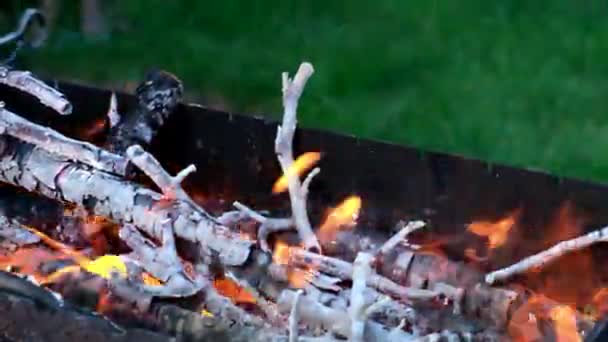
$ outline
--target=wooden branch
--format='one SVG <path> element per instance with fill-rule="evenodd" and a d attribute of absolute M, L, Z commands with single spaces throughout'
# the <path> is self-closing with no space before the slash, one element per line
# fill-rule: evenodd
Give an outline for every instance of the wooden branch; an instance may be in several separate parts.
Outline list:
<path fill-rule="evenodd" d="M 194 165 L 190 165 L 175 176 L 171 176 L 161 165 L 159 161 L 150 154 L 145 151 L 140 145 L 133 145 L 128 148 L 126 152 L 128 159 L 148 176 L 159 188 L 162 191 L 165 198 L 170 200 L 177 199 L 184 201 L 192 201 L 185 191 L 181 188 L 181 183 L 186 176 L 196 171 L 196 167 Z"/>
<path fill-rule="evenodd" d="M 167 335 L 140 329 L 119 327 L 99 315 L 87 314 L 76 309 L 67 307 L 55 308 L 41 307 L 39 303 L 28 298 L 17 295 L 12 292 L 0 291 L 0 318 L 0 325 L 2 329 L 2 336 L 10 341 L 76 341 L 99 342 L 115 341 L 119 342 L 140 341 L 160 342 L 165 341 L 176 341 Z"/>
<path fill-rule="evenodd" d="M 183 92 L 183 86 L 181 81 L 174 75 L 168 72 L 160 70 L 153 70 L 146 73 L 145 80 L 136 88 L 136 96 L 139 103 L 134 110 L 123 114 L 120 121 L 111 128 L 105 147 L 110 151 L 117 154 L 124 155 L 127 149 L 133 145 L 141 145 L 144 149 L 148 148 L 157 133 L 175 110 L 182 98 Z"/>
<path fill-rule="evenodd" d="M 275 151 L 283 172 L 287 179 L 293 219 L 300 238 L 306 250 L 312 250 L 321 251 L 321 247 L 312 229 L 308 215 L 306 205 L 306 197 L 308 185 L 304 188 L 297 175 L 290 169 L 294 161 L 292 144 L 297 122 L 297 108 L 299 99 L 308 80 L 315 70 L 310 63 L 302 63 L 292 81 L 286 72 L 282 74 L 282 81 L 283 103 L 284 111 L 282 125 L 278 127 L 275 143 Z M 310 183 L 309 179 L 306 183 Z"/>
<path fill-rule="evenodd" d="M 541 267 L 570 252 L 586 248 L 596 243 L 608 241 L 608 226 L 600 229 L 570 240 L 563 241 L 544 251 L 526 258 L 508 267 L 494 271 L 486 275 L 485 279 L 486 283 L 491 284 L 496 282 L 505 280 L 516 274 L 522 273 L 530 269 Z"/>
<path fill-rule="evenodd" d="M 18 41 L 24 38 L 31 24 L 37 22 L 41 27 L 35 40 L 28 43 L 32 47 L 39 47 L 43 43 L 47 36 L 45 28 L 46 24 L 46 19 L 42 12 L 33 8 L 28 8 L 23 13 L 15 30 L 0 37 L 0 46 L 14 41 Z"/>
<path fill-rule="evenodd" d="M 67 115 L 71 114 L 73 109 L 71 104 L 64 95 L 55 89 L 33 76 L 30 72 L 26 71 L 11 70 L 4 66 L 0 66 L 0 84 L 3 84 L 29 94 L 35 97 L 44 105 L 52 109 L 62 115 Z"/>
<path fill-rule="evenodd" d="M 407 236 L 413 232 L 424 227 L 425 223 L 421 221 L 413 221 L 405 224 L 403 228 L 396 234 L 394 235 L 381 246 L 378 252 L 379 255 L 385 255 L 393 249 L 399 244 L 406 241 Z"/>
<path fill-rule="evenodd" d="M 271 234 L 283 231 L 291 230 L 294 225 L 294 222 L 292 218 L 268 218 L 258 213 L 252 209 L 237 201 L 232 204 L 238 210 L 245 215 L 262 224 L 258 227 L 257 238 L 261 249 L 266 252 L 270 252 L 270 248 L 268 244 L 268 236 Z"/>
<path fill-rule="evenodd" d="M 110 128 L 113 128 L 118 125 L 121 120 L 121 117 L 118 111 L 117 106 L 117 101 L 116 94 L 113 92 L 110 98 L 110 101 L 107 114 L 106 115 L 108 119 Z"/>
<path fill-rule="evenodd" d="M 318 326 L 328 330 L 339 336 L 349 338 L 351 337 L 351 321 L 349 316 L 346 312 L 323 305 L 313 298 L 302 294 L 299 298 L 299 314 L 301 321 L 310 326 Z M 402 331 L 398 334 L 394 334 L 395 339 L 388 340 L 389 332 L 381 324 L 371 321 L 367 321 L 364 328 L 365 334 L 365 341 L 408 341 L 412 336 Z M 290 312 L 293 307 L 296 296 L 296 292 L 291 290 L 283 290 L 280 295 L 277 302 L 279 309 L 284 313 Z"/>
<path fill-rule="evenodd" d="M 84 206 L 97 215 L 108 217 L 120 224 L 130 223 L 158 240 L 162 240 L 164 223 L 169 224 L 176 236 L 197 243 L 204 254 L 217 253 L 219 258 L 224 265 L 242 265 L 247 259 L 253 242 L 241 239 L 237 235 L 203 215 L 194 207 L 186 202 L 178 200 L 167 203 L 160 194 L 111 174 L 90 168 L 53 155 L 46 151 L 4 136 L 5 147 L 4 152 L 0 157 L 0 180 L 44 195 L 48 197 Z"/>
<path fill-rule="evenodd" d="M 94 145 L 69 138 L 49 128 L 31 122 L 4 108 L 0 108 L 0 127 L 4 130 L 4 134 L 12 136 L 28 143 L 34 144 L 38 147 L 63 158 L 79 162 L 100 170 L 124 176 L 127 174 L 128 166 L 128 160 L 120 156 L 108 152 L 99 148 Z"/>
<path fill-rule="evenodd" d="M 290 257 L 290 264 L 297 265 L 304 267 L 311 267 L 316 268 L 320 271 L 339 278 L 343 280 L 353 280 L 353 266 L 351 263 L 338 259 L 306 251 L 302 249 L 291 247 L 289 255 Z M 402 300 L 427 300 L 436 298 L 439 293 L 431 290 L 404 287 L 374 272 L 367 278 L 367 285 L 394 298 Z"/>
<path fill-rule="evenodd" d="M 301 289 L 296 292 L 289 318 L 288 325 L 289 323 L 289 342 L 297 342 L 299 333 L 299 318 L 300 302 L 300 298 L 303 292 Z"/>
<path fill-rule="evenodd" d="M 364 331 L 366 320 L 365 312 L 368 305 L 365 300 L 365 291 L 367 287 L 366 281 L 372 274 L 371 264 L 373 260 L 373 256 L 368 253 L 360 252 L 355 259 L 352 269 L 352 282 L 350 304 L 348 311 L 349 317 L 351 321 L 351 332 L 350 341 L 355 342 L 364 342 Z"/>

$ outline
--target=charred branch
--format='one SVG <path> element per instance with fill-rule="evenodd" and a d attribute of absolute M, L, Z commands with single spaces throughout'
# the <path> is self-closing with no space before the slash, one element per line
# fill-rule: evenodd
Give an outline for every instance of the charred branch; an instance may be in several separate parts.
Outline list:
<path fill-rule="evenodd" d="M 111 126 L 110 134 L 106 143 L 106 147 L 112 152 L 117 154 L 124 155 L 129 147 L 133 145 L 141 145 L 144 149 L 148 147 L 160 129 L 168 119 L 181 100 L 183 92 L 183 87 L 182 82 L 175 76 L 165 71 L 153 70 L 146 74 L 144 82 L 141 83 L 136 90 L 138 105 L 133 111 L 122 115 L 119 121 L 115 121 Z"/>

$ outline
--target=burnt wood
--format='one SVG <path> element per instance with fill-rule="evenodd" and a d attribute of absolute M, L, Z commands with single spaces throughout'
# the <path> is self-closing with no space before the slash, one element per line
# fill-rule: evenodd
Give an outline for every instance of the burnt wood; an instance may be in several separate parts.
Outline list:
<path fill-rule="evenodd" d="M 517 243 L 508 244 L 498 253 L 492 255 L 482 267 L 486 270 L 497 269 L 548 247 L 547 237 L 548 228 L 566 204 L 572 216 L 582 223 L 583 230 L 571 234 L 580 234 L 608 224 L 608 185 L 554 176 L 546 173 L 490 163 L 455 155 L 423 151 L 413 148 L 309 129 L 297 129 L 294 143 L 295 155 L 309 151 L 322 151 L 321 172 L 310 187 L 309 204 L 313 225 L 321 220 L 326 209 L 354 193 L 364 198 L 358 229 L 369 229 L 387 236 L 398 221 L 404 219 L 422 219 L 430 223 L 430 233 L 441 240 L 453 259 L 463 258 L 465 248 L 476 245 L 475 237 L 465 231 L 466 224 L 473 221 L 499 219 L 519 209 Z M 193 162 L 199 171 L 185 181 L 184 187 L 209 210 L 218 212 L 229 208 L 232 201 L 238 200 L 255 208 L 272 209 L 281 214 L 290 213 L 287 195 L 272 195 L 270 189 L 281 172 L 273 151 L 277 122 L 263 118 L 223 112 L 196 105 L 180 105 L 160 130 L 150 150 L 170 172 L 177 172 Z M 66 83 L 57 83 L 58 87 L 74 105 L 74 115 L 59 116 L 12 89 L 0 86 L 0 99 L 7 103 L 7 108 L 36 122 L 50 126 L 69 136 L 102 144 L 104 139 L 103 135 L 89 133 L 104 122 L 111 91 Z M 596 285 L 608 285 L 608 251 L 600 245 L 591 247 Z M 119 112 L 125 113 L 134 109 L 137 104 L 133 96 L 118 93 Z M 556 274 L 560 269 L 555 265 L 546 267 L 542 274 Z M 594 289 L 581 286 L 579 296 L 589 296 Z M 534 281 L 523 276 L 518 278 L 534 288 Z M 10 196 L 11 190 L 0 189 L 0 197 Z M 304 95 L 302 106 L 308 101 Z"/>

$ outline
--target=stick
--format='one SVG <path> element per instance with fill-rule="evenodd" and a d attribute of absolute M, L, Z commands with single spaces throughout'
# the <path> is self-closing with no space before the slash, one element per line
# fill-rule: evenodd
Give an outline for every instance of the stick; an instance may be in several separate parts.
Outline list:
<path fill-rule="evenodd" d="M 0 45 L 6 44 L 12 41 L 17 41 L 23 39 L 26 33 L 27 28 L 36 20 L 42 29 L 39 33 L 37 39 L 30 43 L 30 47 L 37 47 L 41 45 L 46 38 L 46 30 L 44 29 L 46 25 L 46 21 L 44 15 L 38 10 L 33 8 L 29 8 L 24 11 L 21 17 L 17 26 L 16 30 L 8 33 L 0 37 Z"/>
<path fill-rule="evenodd" d="M 360 252 L 357 256 L 353 265 L 351 294 L 348 312 L 351 322 L 351 336 L 350 341 L 355 342 L 364 342 L 364 331 L 366 319 L 365 311 L 367 307 L 365 299 L 366 281 L 372 274 L 371 263 L 373 260 L 373 256 L 368 253 Z"/>
<path fill-rule="evenodd" d="M 406 224 L 399 232 L 394 235 L 381 246 L 378 252 L 379 255 L 385 255 L 397 246 L 400 242 L 406 241 L 406 237 L 411 233 L 425 226 L 425 223 L 421 221 L 411 221 Z"/>
<path fill-rule="evenodd" d="M 144 148 L 148 148 L 155 136 L 177 107 L 182 98 L 183 92 L 183 86 L 181 81 L 174 75 L 168 72 L 160 70 L 152 70 L 146 73 L 144 81 L 136 88 L 136 96 L 139 103 L 134 110 L 123 115 L 118 123 L 112 127 L 105 146 L 110 151 L 117 154 L 123 155 L 130 146 L 135 145 L 140 145 Z"/>
<path fill-rule="evenodd" d="M 273 233 L 290 230 L 293 226 L 294 222 L 292 218 L 268 218 L 258 213 L 252 209 L 237 201 L 232 204 L 238 210 L 245 215 L 256 221 L 262 223 L 258 229 L 257 238 L 260 244 L 260 248 L 264 251 L 269 252 L 270 248 L 268 244 L 268 236 Z"/>
<path fill-rule="evenodd" d="M 351 320 L 346 312 L 323 305 L 313 298 L 306 295 L 300 295 L 299 313 L 301 321 L 309 325 L 322 327 L 339 336 L 351 338 Z M 392 334 L 397 338 L 390 340 L 388 339 L 389 333 L 381 324 L 371 321 L 367 321 L 364 328 L 366 341 L 408 341 L 412 336 L 402 331 L 398 334 Z M 290 312 L 293 307 L 296 295 L 295 291 L 289 290 L 283 290 L 279 296 L 277 302 L 279 309 L 284 313 Z"/>
<path fill-rule="evenodd" d="M 118 112 L 117 105 L 117 101 L 116 94 L 113 92 L 110 98 L 110 101 L 107 114 L 106 115 L 108 119 L 110 127 L 111 128 L 113 128 L 118 125 L 118 124 L 121 120 L 121 116 Z"/>
<path fill-rule="evenodd" d="M 290 263 L 304 267 L 316 267 L 320 271 L 326 273 L 344 280 L 353 280 L 353 266 L 351 263 L 338 259 L 306 251 L 300 248 L 291 248 L 289 249 Z M 434 291 L 430 290 L 402 287 L 389 279 L 372 272 L 367 279 L 367 285 L 394 298 L 398 298 L 404 300 L 413 300 L 417 299 L 428 300 L 437 297 L 438 293 Z"/>
<path fill-rule="evenodd" d="M 145 151 L 140 145 L 133 145 L 128 148 L 126 152 L 127 158 L 142 171 L 160 188 L 166 199 L 178 199 L 184 201 L 192 201 L 190 198 L 181 186 L 181 182 L 190 174 L 196 171 L 196 167 L 192 164 L 181 171 L 175 176 L 172 176 L 161 166 L 159 161 L 150 154 Z"/>
<path fill-rule="evenodd" d="M 306 205 L 306 196 L 309 180 L 304 188 L 298 177 L 290 168 L 294 162 L 292 144 L 297 122 L 297 115 L 296 113 L 299 99 L 308 80 L 314 71 L 311 64 L 306 62 L 301 64 L 293 80 L 288 77 L 288 73 L 282 73 L 282 80 L 283 103 L 284 111 L 282 125 L 278 126 L 277 135 L 275 141 L 275 151 L 283 172 L 287 179 L 293 219 L 300 238 L 306 250 L 314 250 L 321 251 L 321 247 L 313 231 L 308 217 Z"/>
<path fill-rule="evenodd" d="M 4 137 L 5 145 L 4 153 L 0 157 L 0 180 L 44 195 L 51 198 L 69 202 L 85 207 L 97 215 L 108 217 L 120 224 L 130 223 L 158 240 L 162 240 L 164 224 L 169 224 L 175 235 L 198 244 L 204 254 L 217 253 L 222 263 L 228 266 L 242 265 L 248 258 L 252 242 L 238 238 L 238 235 L 201 214 L 198 209 L 186 202 L 177 200 L 168 204 L 163 202 L 163 196 L 139 185 L 122 179 L 114 175 L 87 167 L 53 155 L 44 150 Z"/>
<path fill-rule="evenodd" d="M 301 289 L 296 292 L 289 318 L 289 342 L 298 342 L 298 329 L 300 304 L 300 298 L 303 292 Z"/>
<path fill-rule="evenodd" d="M 541 267 L 570 252 L 585 248 L 599 242 L 608 242 L 608 226 L 600 229 L 570 240 L 563 241 L 544 251 L 526 258 L 510 266 L 487 274 L 485 278 L 486 283 L 490 284 L 507 279 L 516 274 L 522 273 L 532 268 Z"/>
<path fill-rule="evenodd" d="M 26 71 L 10 70 L 4 66 L 0 66 L 0 83 L 27 93 L 35 97 L 44 105 L 52 109 L 62 115 L 67 115 L 71 114 L 73 109 L 71 104 L 64 95 L 55 89 L 33 76 L 30 72 Z"/>
<path fill-rule="evenodd" d="M 71 160 L 83 163 L 100 170 L 124 176 L 127 172 L 128 166 L 128 160 L 120 156 L 110 153 L 95 146 L 89 143 L 83 142 L 69 138 L 53 130 L 29 121 L 6 109 L 0 107 L 0 127 L 4 129 L 4 133 L 36 146 L 49 152 L 65 158 Z"/>

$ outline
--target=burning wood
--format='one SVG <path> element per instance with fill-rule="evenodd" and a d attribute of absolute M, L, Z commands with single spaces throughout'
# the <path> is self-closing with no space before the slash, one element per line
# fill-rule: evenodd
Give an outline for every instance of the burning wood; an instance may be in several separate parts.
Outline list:
<path fill-rule="evenodd" d="M 185 177 L 197 171 L 193 164 L 172 176 L 153 155 L 146 151 L 157 131 L 174 109 L 182 93 L 181 82 L 168 73 L 160 72 L 149 75 L 138 91 L 138 110 L 124 118 L 118 115 L 115 101 L 110 107 L 111 133 L 106 145 L 110 151 L 66 137 L 49 128 L 35 124 L 0 107 L 0 181 L 84 208 L 90 213 L 118 223 L 114 233 L 122 246 L 113 246 L 117 252 L 97 255 L 82 251 L 52 239 L 44 233 L 0 216 L 0 236 L 18 245 L 44 243 L 53 252 L 35 265 L 27 265 L 20 272 L 38 276 L 48 286 L 59 286 L 62 278 L 85 272 L 96 279 L 96 292 L 109 291 L 111 299 L 146 317 L 152 316 L 155 328 L 173 336 L 193 338 L 220 336 L 233 340 L 274 341 L 383 341 L 498 340 L 506 334 L 515 316 L 529 297 L 524 290 L 490 287 L 479 272 L 441 256 L 425 254 L 424 247 L 409 242 L 408 236 L 426 225 L 420 221 L 405 222 L 391 239 L 362 244 L 363 237 L 349 230 L 356 225 L 363 198 L 352 195 L 332 209 L 315 234 L 311 226 L 306 203 L 310 182 L 320 169 L 314 168 L 302 182 L 299 176 L 318 162 L 321 153 L 306 153 L 294 161 L 292 143 L 296 122 L 297 105 L 304 87 L 313 70 L 311 64 L 303 63 L 292 81 L 283 74 L 283 98 L 284 116 L 275 141 L 275 151 L 284 175 L 274 185 L 272 192 L 290 191 L 291 218 L 270 218 L 238 202 L 234 203 L 237 210 L 215 218 L 191 198 L 181 184 Z M 590 321 L 576 311 L 547 300 L 542 304 L 554 311 L 542 318 L 560 330 L 559 336 L 572 336 L 589 329 Z M 496 248 L 505 242 L 513 221 L 498 222 L 499 230 L 480 224 L 468 226 L 471 232 L 488 238 L 490 248 Z M 554 247 L 538 260 L 546 260 L 604 239 L 605 232 L 599 231 Z M 53 253 L 65 256 L 72 264 L 42 274 L 39 270 L 43 262 L 58 259 Z M 298 243 L 279 239 L 271 246 L 267 240 L 272 233 L 293 229 L 297 229 Z M 127 171 L 134 167 L 148 177 L 160 193 L 135 182 Z M 242 222 L 252 225 L 258 222 L 258 241 L 251 240 L 238 229 Z M 357 241 L 357 249 L 338 248 L 346 234 Z M 25 253 L 21 248 L 8 260 L 0 259 L 3 266 L 19 266 L 14 257 Z M 0 307 L 3 302 L 3 284 L 0 276 Z M 47 295 L 31 294 L 32 299 L 38 296 L 51 303 Z M 181 304 L 166 304 L 167 297 Z M 332 250 L 345 250 L 342 254 L 332 255 Z M 521 273 L 530 266 L 516 266 Z"/>

